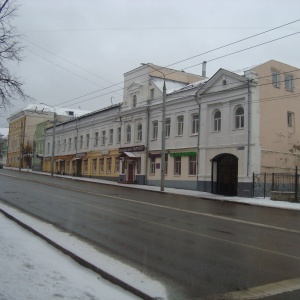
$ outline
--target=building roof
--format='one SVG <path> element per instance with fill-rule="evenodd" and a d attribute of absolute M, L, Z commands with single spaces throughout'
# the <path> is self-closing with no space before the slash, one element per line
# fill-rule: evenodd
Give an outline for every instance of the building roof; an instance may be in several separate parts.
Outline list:
<path fill-rule="evenodd" d="M 12 113 L 10 117 L 12 117 L 22 112 L 22 111 L 39 112 L 56 112 L 57 115 L 64 116 L 71 116 L 78 117 L 88 113 L 90 113 L 90 111 L 86 111 L 78 109 L 68 108 L 64 108 L 52 106 L 49 106 L 45 104 L 29 104 L 24 108 L 13 113 Z"/>
<path fill-rule="evenodd" d="M 186 83 L 178 82 L 166 79 L 165 81 L 166 83 L 166 92 L 169 93 L 170 93 L 176 90 L 181 89 L 187 85 Z M 165 79 L 154 77 L 153 76 L 151 80 L 161 92 L 163 92 L 163 88 L 164 80 Z"/>

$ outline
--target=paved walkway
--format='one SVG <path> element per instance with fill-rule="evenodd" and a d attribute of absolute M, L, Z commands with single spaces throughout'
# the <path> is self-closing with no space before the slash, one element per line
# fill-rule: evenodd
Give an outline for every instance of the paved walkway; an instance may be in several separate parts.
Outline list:
<path fill-rule="evenodd" d="M 162 193 L 166 193 L 191 196 L 199 198 L 216 200 L 248 204 L 253 205 L 269 207 L 278 208 L 283 209 L 296 210 L 300 211 L 300 203 L 295 203 L 280 201 L 273 201 L 268 197 L 264 198 L 258 197 L 260 198 L 231 197 L 219 195 L 203 192 L 192 190 L 178 189 L 165 187 Z M 55 174 L 54 177 L 63 177 L 72 180 L 86 181 L 99 183 L 111 185 L 121 186 L 127 188 L 131 188 L 147 190 L 152 191 L 161 192 L 159 186 L 141 185 L 132 184 L 128 185 L 106 180 L 92 178 L 80 177 L 75 177 L 64 175 L 59 175 Z M 33 170 L 22 169 L 22 171 L 36 173 L 47 176 L 50 176 L 51 173 L 31 171 Z M 17 170 L 19 169 L 13 168 L 6 168 L 9 169 Z"/>

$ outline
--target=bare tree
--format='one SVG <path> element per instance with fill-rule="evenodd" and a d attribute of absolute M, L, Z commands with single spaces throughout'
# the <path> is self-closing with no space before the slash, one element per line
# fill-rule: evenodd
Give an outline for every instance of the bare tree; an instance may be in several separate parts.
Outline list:
<path fill-rule="evenodd" d="M 2 1 L 0 0 L 0 109 L 4 109 L 7 107 L 12 105 L 12 101 L 18 99 L 25 101 L 30 99 L 30 97 L 24 93 L 22 88 L 23 82 L 21 82 L 19 78 L 12 74 L 6 64 L 11 61 L 21 61 L 21 53 L 23 48 L 20 44 L 20 35 L 15 27 L 10 23 L 16 17 L 17 7 L 14 0 L 8 0 Z"/>

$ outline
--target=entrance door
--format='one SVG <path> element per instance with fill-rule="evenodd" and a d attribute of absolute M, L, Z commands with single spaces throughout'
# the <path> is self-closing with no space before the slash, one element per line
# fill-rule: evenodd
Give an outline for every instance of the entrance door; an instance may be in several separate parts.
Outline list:
<path fill-rule="evenodd" d="M 132 182 L 134 181 L 134 163 L 130 162 L 128 162 L 128 176 L 127 181 Z"/>
<path fill-rule="evenodd" d="M 231 154 L 222 154 L 215 157 L 212 161 L 212 193 L 223 195 L 232 196 L 237 196 L 238 174 L 238 158 Z"/>

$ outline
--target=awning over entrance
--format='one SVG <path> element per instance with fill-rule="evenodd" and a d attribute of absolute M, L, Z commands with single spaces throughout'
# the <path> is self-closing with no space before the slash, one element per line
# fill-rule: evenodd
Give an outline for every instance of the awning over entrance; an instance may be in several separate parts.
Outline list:
<path fill-rule="evenodd" d="M 72 161 L 83 159 L 81 158 L 73 158 Z"/>
<path fill-rule="evenodd" d="M 123 156 L 123 158 L 127 157 L 129 158 L 136 159 L 137 157 L 134 153 L 130 152 L 123 152 L 118 156 L 116 157 L 118 158 L 122 158 Z"/>
<path fill-rule="evenodd" d="M 57 159 L 56 162 L 61 162 L 66 160 L 61 159 Z"/>

